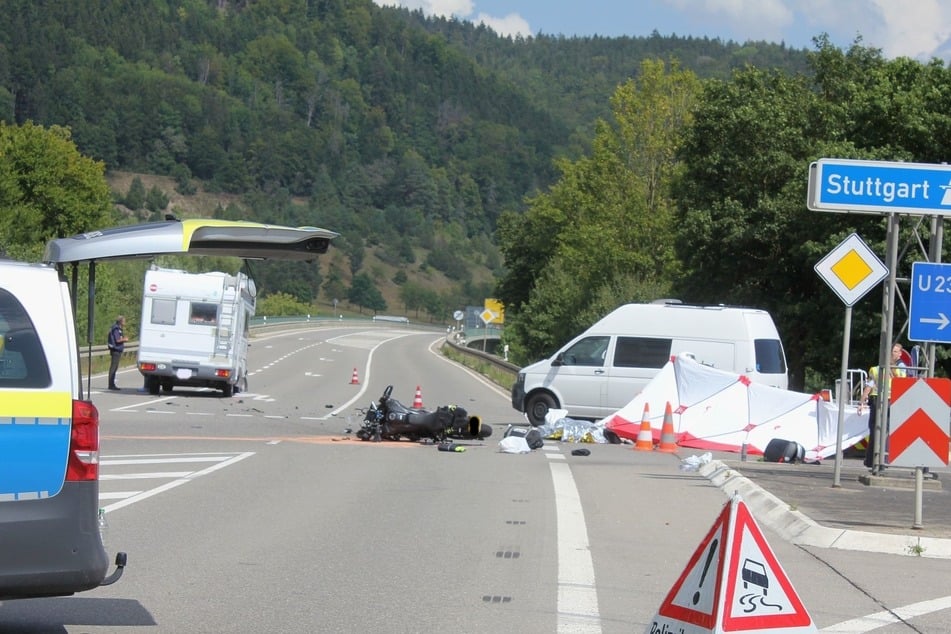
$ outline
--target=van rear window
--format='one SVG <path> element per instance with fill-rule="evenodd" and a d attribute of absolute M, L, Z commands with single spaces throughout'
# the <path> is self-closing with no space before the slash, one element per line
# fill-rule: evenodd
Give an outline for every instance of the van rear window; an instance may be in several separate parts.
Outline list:
<path fill-rule="evenodd" d="M 778 339 L 758 339 L 754 341 L 756 369 L 759 373 L 768 374 L 786 374 L 786 369 L 785 360 L 781 343 Z"/>
<path fill-rule="evenodd" d="M 0 388 L 45 388 L 50 386 L 51 382 L 50 370 L 37 333 L 22 304 L 8 290 L 0 289 Z"/>
<path fill-rule="evenodd" d="M 672 343 L 672 339 L 662 338 L 632 337 L 619 336 L 617 341 L 614 358 L 614 367 L 649 368 L 660 369 L 670 360 Z"/>
<path fill-rule="evenodd" d="M 201 325 L 213 325 L 217 323 L 217 305 L 213 303 L 199 302 L 191 302 L 190 306 L 189 323 Z"/>
<path fill-rule="evenodd" d="M 177 300 L 173 299 L 163 299 L 153 298 L 152 302 L 150 320 L 151 324 L 166 325 L 174 325 L 176 321 L 176 316 Z"/>

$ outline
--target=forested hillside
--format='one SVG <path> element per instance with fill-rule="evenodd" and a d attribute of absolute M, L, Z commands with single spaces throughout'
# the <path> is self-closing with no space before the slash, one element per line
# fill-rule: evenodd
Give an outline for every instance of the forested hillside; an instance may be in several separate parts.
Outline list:
<path fill-rule="evenodd" d="M 502 211 L 523 211 L 525 197 L 543 190 L 555 180 L 554 157 L 581 154 L 589 147 L 596 117 L 610 115 L 608 100 L 617 85 L 635 74 L 644 56 L 679 57 L 700 75 L 725 77 L 730 69 L 748 61 L 802 68 L 805 54 L 772 44 L 744 45 L 686 38 L 500 38 L 488 29 L 375 5 L 369 0 L 183 0 L 151 2 L 12 0 L 4 4 L 5 27 L 0 33 L 0 121 L 66 126 L 81 153 L 104 162 L 111 183 L 128 183 L 116 172 L 170 177 L 176 191 L 115 192 L 122 222 L 154 217 L 165 200 L 180 214 L 197 213 L 183 198 L 226 201 L 200 211 L 209 215 L 330 228 L 343 234 L 320 268 L 261 266 L 262 289 L 286 290 L 302 301 L 346 299 L 355 275 L 384 291 L 390 311 L 422 310 L 441 320 L 446 310 L 490 296 L 502 266 L 493 234 Z M 381 309 L 377 300 L 364 299 L 369 310 Z"/>
<path fill-rule="evenodd" d="M 407 313 L 441 322 L 454 309 L 495 294 L 506 306 L 506 339 L 516 363 L 536 360 L 619 303 L 675 296 L 688 302 L 752 305 L 770 310 L 784 336 L 793 387 L 828 386 L 837 374 L 842 340 L 841 304 L 813 271 L 815 263 L 849 233 L 857 232 L 883 256 L 885 236 L 882 217 L 809 213 L 804 204 L 808 164 L 823 156 L 928 162 L 947 161 L 951 130 L 951 74 L 941 61 L 885 60 L 879 51 L 856 44 L 842 52 L 818 34 L 813 52 L 772 44 L 654 36 L 643 38 L 500 38 L 484 27 L 374 5 L 370 0 L 161 0 L 157 2 L 14 0 L 4 3 L 5 29 L 0 30 L 0 124 L 0 148 L 18 160 L 0 163 L 0 246 L 21 254 L 110 211 L 118 223 L 176 213 L 325 227 L 342 233 L 318 267 L 256 265 L 259 287 L 298 307 L 340 300 L 367 312 Z M 65 159 L 67 142 L 100 165 L 112 187 L 112 209 L 95 181 L 97 166 L 82 164 L 82 181 L 96 213 L 48 196 L 49 181 L 30 180 L 34 171 L 47 169 L 37 143 Z M 871 365 L 878 355 L 880 302 L 870 295 L 853 313 L 853 366 Z M 906 267 L 934 234 L 922 225 L 901 227 L 902 267 Z M 134 295 L 140 275 L 116 274 L 111 302 Z M 896 337 L 902 338 L 908 314 L 902 306 L 894 317 Z M 70 174 L 70 158 L 59 163 L 60 174 Z M 35 224 L 12 226 L 20 216 Z"/>

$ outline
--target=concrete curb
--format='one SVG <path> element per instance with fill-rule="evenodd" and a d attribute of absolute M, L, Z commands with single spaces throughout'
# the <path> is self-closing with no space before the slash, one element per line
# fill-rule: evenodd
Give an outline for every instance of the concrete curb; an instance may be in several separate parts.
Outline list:
<path fill-rule="evenodd" d="M 830 548 L 942 559 L 951 559 L 951 540 L 913 535 L 898 535 L 839 529 L 822 526 L 807 516 L 760 487 L 749 479 L 720 461 L 714 461 L 700 466 L 698 472 L 730 497 L 737 493 L 748 506 L 759 524 L 770 528 L 790 543 L 820 548 Z"/>

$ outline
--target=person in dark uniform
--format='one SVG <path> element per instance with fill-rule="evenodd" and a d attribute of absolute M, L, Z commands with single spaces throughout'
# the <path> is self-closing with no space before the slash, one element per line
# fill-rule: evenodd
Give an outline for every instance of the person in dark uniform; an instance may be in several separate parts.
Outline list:
<path fill-rule="evenodd" d="M 108 375 L 108 390 L 120 390 L 116 384 L 116 375 L 124 349 L 124 345 L 128 340 L 123 331 L 125 320 L 124 316 L 119 315 L 110 330 L 108 336 L 107 343 L 110 353 L 110 367 Z"/>

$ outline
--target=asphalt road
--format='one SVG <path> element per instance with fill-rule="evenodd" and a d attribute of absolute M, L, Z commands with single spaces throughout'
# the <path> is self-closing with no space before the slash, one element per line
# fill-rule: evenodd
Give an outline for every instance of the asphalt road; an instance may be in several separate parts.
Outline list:
<path fill-rule="evenodd" d="M 131 371 L 119 375 L 120 392 L 107 393 L 103 376 L 92 380 L 102 419 L 102 503 L 109 521 L 108 548 L 129 552 L 129 566 L 119 583 L 73 597 L 0 603 L 0 632 L 92 633 L 97 632 L 647 632 L 658 610 L 729 501 L 725 493 L 698 473 L 680 470 L 682 455 L 635 451 L 625 445 L 587 445 L 590 456 L 571 456 L 577 445 L 547 441 L 544 448 L 525 455 L 501 454 L 496 445 L 506 424 L 522 422 L 510 405 L 508 394 L 430 350 L 438 335 L 406 329 L 311 329 L 254 340 L 248 391 L 226 400 L 217 393 L 182 389 L 155 397 L 136 391 L 142 379 Z M 947 561 L 797 546 L 763 528 L 769 550 L 820 631 L 945 632 L 948 617 Z M 418 384 L 426 407 L 453 403 L 481 416 L 495 431 L 485 442 L 469 442 L 464 453 L 448 453 L 414 443 L 362 443 L 344 432 L 359 423 L 356 409 L 379 397 L 387 384 L 409 405 Z M 739 582 L 715 565 L 697 565 L 682 585 L 686 598 L 698 591 L 708 602 Z M 356 367 L 359 383 L 350 383 Z"/>

